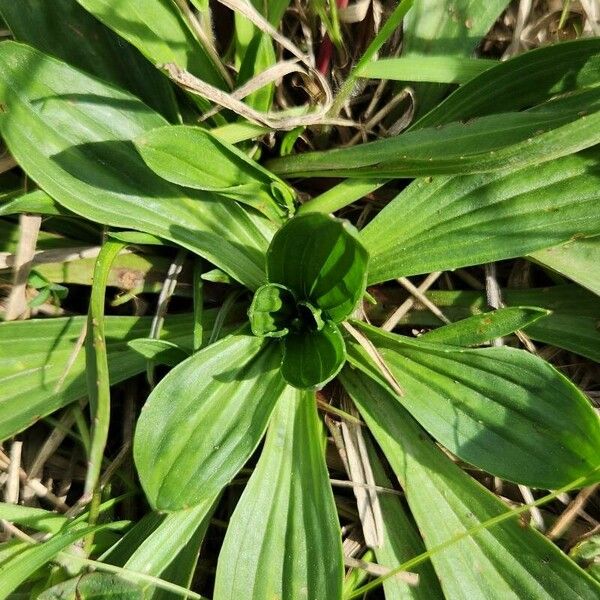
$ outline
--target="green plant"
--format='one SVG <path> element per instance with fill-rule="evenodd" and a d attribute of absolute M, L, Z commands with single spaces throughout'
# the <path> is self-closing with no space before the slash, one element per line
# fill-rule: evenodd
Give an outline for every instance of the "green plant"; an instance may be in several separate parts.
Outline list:
<path fill-rule="evenodd" d="M 489 341 L 518 332 L 597 360 L 600 344 L 596 330 L 599 239 L 600 39 L 581 39 L 527 52 L 503 63 L 469 59 L 475 43 L 444 10 L 430 27 L 451 39 L 456 57 L 427 56 L 419 41 L 428 26 L 417 4 L 406 20 L 407 57 L 374 59 L 412 5 L 400 1 L 324 114 L 309 106 L 276 113 L 273 78 L 248 93 L 245 108 L 229 87 L 230 77 L 187 2 L 78 0 L 0 0 L 0 12 L 17 40 L 0 42 L 0 134 L 20 170 L 40 188 L 25 194 L 21 173 L 2 182 L 0 251 L 15 253 L 19 229 L 10 216 L 34 213 L 48 217 L 36 244 L 41 253 L 101 243 L 97 255 L 54 270 L 42 260 L 28 282 L 40 292 L 30 307 L 64 298 L 67 284 L 91 285 L 89 315 L 0 323 L 0 439 L 7 440 L 64 406 L 89 462 L 76 519 L 25 505 L 0 504 L 0 517 L 32 533 L 0 544 L 0 599 L 19 592 L 31 598 L 100 598 L 110 592 L 120 598 L 202 597 L 191 589 L 200 546 L 226 489 L 247 471 L 251 474 L 230 516 L 216 568 L 213 599 L 333 599 L 361 597 L 382 584 L 386 598 L 597 598 L 599 584 L 546 537 L 515 518 L 531 505 L 512 510 L 466 471 L 474 469 L 523 486 L 555 491 L 537 500 L 539 505 L 568 490 L 600 482 L 600 423 L 587 397 L 549 362 L 517 346 L 489 347 Z M 452 309 L 452 323 L 444 325 L 416 311 L 410 318 L 432 330 L 414 338 L 367 323 L 393 289 L 377 285 L 409 276 L 525 257 L 590 289 L 561 282 L 549 291 L 505 292 L 506 307 L 489 312 L 479 292 L 431 291 L 434 304 Z M 273 156 L 263 165 L 250 141 L 273 129 L 289 130 L 279 146 L 293 146 L 301 129 L 338 122 L 337 114 L 360 78 L 404 79 L 417 68 L 427 76 L 416 88 L 427 106 L 404 134 L 355 146 Z M 137 420 L 132 448 L 136 471 L 151 510 L 141 519 L 116 520 L 112 513 L 122 501 L 100 477 L 105 474 L 114 385 L 145 372 L 152 389 Z M 341 419 L 344 443 L 358 449 L 349 466 L 371 555 L 344 575 L 339 513 L 330 484 L 319 405 Z M 187 280 L 192 312 L 151 317 L 107 315 L 106 286 L 126 287 L 118 274 L 136 272 L 130 294 L 166 290 L 149 275 L 183 270 L 187 251 L 195 256 Z M 276 62 L 270 26 L 278 26 L 289 2 L 255 3 L 265 14 L 227 2 L 237 10 L 232 54 L 239 69 L 238 87 Z M 365 225 L 349 211 L 329 216 L 391 181 L 398 194 Z M 507 2 L 468 3 L 470 27 L 481 38 Z M 301 205 L 292 185 L 297 177 L 348 178 Z M 203 284 L 215 280 L 229 289 L 215 308 L 207 309 Z M 372 491 L 391 487 L 392 471 L 407 501 Z M 127 498 L 138 489 L 134 479 L 123 474 Z M 77 400 L 89 399 L 90 427 Z M 228 111 L 208 113 L 216 97 Z M 208 19 L 208 2 L 192 3 Z M 338 15 L 334 8 L 335 40 L 340 41 Z M 318 3 L 318 14 L 327 21 L 326 3 Z M 374 581 L 373 563 L 386 567 Z M 84 551 L 68 550 L 81 539 Z"/>

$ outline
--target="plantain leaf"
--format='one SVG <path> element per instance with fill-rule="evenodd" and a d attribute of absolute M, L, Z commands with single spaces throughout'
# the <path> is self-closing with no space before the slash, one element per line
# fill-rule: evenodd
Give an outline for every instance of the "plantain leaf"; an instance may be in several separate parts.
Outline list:
<path fill-rule="evenodd" d="M 225 83 L 221 72 L 194 35 L 175 4 L 169 0 L 120 0 L 116 2 L 109 0 L 77 0 L 84 8 L 142 52 L 153 65 L 169 63 L 173 63 L 199 77 L 208 83 L 218 87 L 224 87 Z"/>
<path fill-rule="evenodd" d="M 177 120 L 178 112 L 173 91 L 167 79 L 134 48 L 125 42 L 86 11 L 74 0 L 18 0 L 0 0 L 0 12 L 10 28 L 16 40 L 28 43 L 44 53 L 52 55 L 78 68 L 128 90 L 171 121 Z"/>
<path fill-rule="evenodd" d="M 138 420 L 134 441 L 134 456 L 141 482 L 152 507 L 161 510 L 181 510 L 212 499 L 236 474 L 248 459 L 262 438 L 275 403 L 285 390 L 285 384 L 279 372 L 281 357 L 278 344 L 255 337 L 241 334 L 228 337 L 196 353 L 167 374 L 150 395 Z"/>
<path fill-rule="evenodd" d="M 78 342 L 86 321 L 86 317 L 71 317 L 10 322 L 0 323 L 0 382 L 2 389 L 0 400 L 0 440 L 4 440 L 26 428 L 39 419 L 74 401 L 86 396 L 85 355 Z M 110 380 L 113 385 L 144 371 L 147 359 L 129 348 L 127 341 L 148 335 L 152 318 L 107 316 L 105 324 Z M 190 315 L 179 315 L 167 318 L 162 333 L 163 337 L 186 348 L 191 348 L 192 319 Z M 216 310 L 204 311 L 205 344 L 213 328 Z M 224 327 L 223 333 L 231 331 L 231 325 Z"/>
<path fill-rule="evenodd" d="M 290 220 L 276 233 L 269 247 L 267 255 L 267 270 L 269 282 L 280 284 L 291 290 L 299 301 L 306 301 L 322 310 L 324 317 L 338 323 L 351 314 L 364 294 L 368 254 L 359 241 L 350 224 L 318 213 L 309 213 Z"/>
<path fill-rule="evenodd" d="M 405 394 L 397 399 L 419 422 L 422 426 L 452 452 L 466 461 L 502 478 L 545 489 L 555 489 L 585 475 L 600 464 L 600 422 L 588 400 L 572 383 L 545 361 L 525 351 L 506 347 L 466 349 L 432 343 L 387 333 L 361 323 L 359 327 L 374 345 Z M 385 383 L 377 369 L 357 343 L 351 342 L 348 349 L 348 360 L 371 376 Z"/>
<path fill-rule="evenodd" d="M 62 206 L 93 221 L 128 229 L 134 228 L 175 242 L 207 258 L 250 288 L 255 288 L 264 282 L 264 253 L 275 226 L 259 215 L 251 214 L 235 203 L 220 201 L 209 193 L 183 189 L 156 176 L 142 161 L 131 141 L 147 131 L 167 124 L 163 118 L 134 97 L 26 46 L 12 42 L 0 44 L 0 97 L 7 110 L 0 123 L 0 130 L 13 156 L 30 177 Z"/>
<path fill-rule="evenodd" d="M 392 396 L 364 375 L 346 367 L 342 375 L 342 381 L 389 461 L 404 490 L 411 511 L 428 549 L 446 598 L 468 598 L 472 600 L 487 600 L 491 598 L 551 600 L 566 598 L 593 600 L 599 596 L 600 586 L 569 559 L 551 542 L 536 531 L 513 518 L 469 534 L 470 529 L 507 512 L 507 506 L 454 464 L 443 454 Z"/>
<path fill-rule="evenodd" d="M 421 335 L 419 339 L 439 343 L 461 346 L 471 346 L 480 345 L 490 341 L 495 338 L 501 337 L 522 329 L 544 317 L 549 315 L 551 311 L 530 307 L 512 307 L 510 308 L 502 308 L 491 312 L 475 315 L 433 330 Z"/>
<path fill-rule="evenodd" d="M 130 348 L 144 357 L 157 363 L 173 367 L 189 357 L 189 353 L 178 345 L 165 340 L 150 338 L 137 338 L 127 342 Z"/>
<path fill-rule="evenodd" d="M 589 239 L 573 240 L 563 245 L 545 249 L 529 255 L 532 260 L 564 275 L 600 296 L 600 235 Z"/>
<path fill-rule="evenodd" d="M 600 140 L 600 90 L 592 88 L 553 102 L 550 106 L 525 112 L 503 113 L 481 117 L 467 122 L 454 122 L 444 125 L 410 131 L 398 136 L 379 140 L 357 146 L 283 157 L 269 163 L 270 168 L 284 176 L 313 176 L 363 178 L 394 178 L 446 174 L 462 174 L 520 169 L 571 154 L 598 144 Z"/>
<path fill-rule="evenodd" d="M 248 600 L 269 600 L 275 598 L 318 600 L 340 600 L 343 574 L 342 552 L 339 524 L 324 457 L 324 439 L 313 393 L 287 388 L 275 408 L 261 456 L 230 520 L 217 566 L 214 600 L 241 598 Z"/>
<path fill-rule="evenodd" d="M 266 284 L 258 289 L 255 293 L 248 313 L 253 334 L 259 337 L 281 337 L 287 335 L 289 331 L 289 327 L 296 316 L 296 301 L 292 293 L 286 287 L 276 284 Z"/>
<path fill-rule="evenodd" d="M 574 236 L 584 237 L 600 232 L 600 214 L 595 208 L 600 198 L 597 169 L 598 151 L 594 150 L 545 163 L 529 169 L 458 177 L 440 177 L 417 180 L 407 187 L 362 230 L 360 236 L 371 256 L 369 266 L 369 285 L 402 276 L 449 269 L 516 257 L 565 242 Z"/>
<path fill-rule="evenodd" d="M 322 329 L 313 331 L 307 330 L 289 333 L 282 341 L 283 349 L 283 360 L 281 366 L 282 375 L 289 384 L 297 388 L 312 388 L 323 385 L 335 377 L 342 367 L 346 358 L 344 339 L 337 326 L 332 321 L 328 321 L 323 324 Z"/>
<path fill-rule="evenodd" d="M 293 191 L 282 181 L 273 175 L 234 146 L 221 140 L 207 131 L 194 126 L 163 126 L 147 133 L 135 141 L 136 146 L 147 165 L 157 174 L 168 181 L 189 188 L 214 192 L 240 202 L 250 205 L 277 223 L 293 213 Z"/>
<path fill-rule="evenodd" d="M 446 124 L 454 121 L 463 120 L 495 113 L 499 111 L 519 110 L 548 101 L 555 96 L 593 87 L 598 84 L 598 75 L 600 68 L 600 38 L 590 37 L 541 47 L 518 55 L 497 65 L 463 85 L 431 111 L 415 123 L 410 129 L 418 129 Z"/>

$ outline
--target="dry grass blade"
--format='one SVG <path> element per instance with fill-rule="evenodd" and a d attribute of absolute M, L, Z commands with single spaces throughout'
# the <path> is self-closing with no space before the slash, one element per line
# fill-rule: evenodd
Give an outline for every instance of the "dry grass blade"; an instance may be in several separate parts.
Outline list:
<path fill-rule="evenodd" d="M 342 323 L 345 328 L 363 348 L 372 359 L 380 370 L 380 371 L 393 390 L 400 396 L 404 396 L 405 395 L 403 390 L 379 353 L 374 345 L 363 335 L 360 332 L 347 322 Z"/>
<path fill-rule="evenodd" d="M 377 493 L 372 489 L 375 485 L 375 481 L 362 432 L 362 428 L 357 425 L 341 422 L 341 430 L 347 459 L 348 475 L 351 481 L 360 484 L 352 488 L 356 499 L 365 542 L 370 548 L 379 548 L 383 543 L 383 518 Z"/>
<path fill-rule="evenodd" d="M 553 525 L 547 535 L 548 539 L 555 540 L 561 537 L 572 524 L 594 493 L 598 488 L 598 484 L 582 489 Z"/>
<path fill-rule="evenodd" d="M 377 577 L 388 575 L 391 570 L 387 567 L 377 564 L 346 556 L 344 558 L 344 564 L 349 567 L 361 569 L 368 573 Z M 399 571 L 394 573 L 393 577 L 397 577 L 401 581 L 411 586 L 417 586 L 419 583 L 419 575 L 416 573 L 405 571 Z"/>
<path fill-rule="evenodd" d="M 5 320 L 9 321 L 14 320 L 22 316 L 27 310 L 27 303 L 26 290 L 27 282 L 31 269 L 41 222 L 41 216 L 37 215 L 28 215 L 24 214 L 20 216 L 20 236 L 14 266 L 14 271 L 13 286 L 8 298 L 5 314 Z"/>
<path fill-rule="evenodd" d="M 344 126 L 355 126 L 354 122 L 343 119 L 326 117 L 330 107 L 329 101 L 322 105 L 319 109 L 300 116 L 287 116 L 280 113 L 266 113 L 253 109 L 233 96 L 201 80 L 173 63 L 158 66 L 163 69 L 175 83 L 191 93 L 201 96 L 255 123 L 277 130 L 290 130 L 300 126 L 323 125 L 330 124 Z"/>
<path fill-rule="evenodd" d="M 410 311 L 417 301 L 417 297 L 415 296 L 409 298 L 399 306 L 389 318 L 385 321 L 381 327 L 382 330 L 387 331 L 392 331 L 403 317 Z M 439 277 L 443 272 L 435 272 L 428 275 L 424 281 L 416 289 L 420 294 L 424 294 Z"/>
<path fill-rule="evenodd" d="M 61 263 L 71 262 L 77 260 L 89 258 L 96 258 L 100 250 L 100 246 L 85 246 L 81 247 L 77 247 L 54 249 L 35 252 L 31 260 L 32 265 L 40 264 Z M 17 261 L 17 254 L 9 253 L 0 253 L 0 269 L 10 268 L 16 265 Z"/>

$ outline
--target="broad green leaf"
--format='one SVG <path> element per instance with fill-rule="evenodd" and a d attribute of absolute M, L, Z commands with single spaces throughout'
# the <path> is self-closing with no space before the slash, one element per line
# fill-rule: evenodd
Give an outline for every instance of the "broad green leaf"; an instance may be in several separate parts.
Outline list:
<path fill-rule="evenodd" d="M 594 87 L 598 84 L 600 68 L 600 39 L 591 37 L 542 47 L 521 54 L 497 65 L 459 88 L 433 110 L 415 123 L 411 129 L 437 126 L 455 121 L 491 114 L 499 111 L 520 110 L 544 102 L 557 95 L 567 94 L 576 90 Z"/>
<path fill-rule="evenodd" d="M 255 293 L 248 313 L 253 334 L 260 337 L 281 337 L 287 335 L 293 320 L 297 318 L 296 301 L 292 293 L 286 287 L 276 284 L 266 284 L 258 289 Z"/>
<path fill-rule="evenodd" d="M 236 474 L 252 454 L 261 439 L 276 401 L 283 393 L 286 386 L 279 372 L 281 356 L 278 343 L 247 335 L 233 335 L 196 353 L 167 374 L 150 395 L 138 420 L 134 441 L 134 457 L 143 488 L 152 506 L 161 510 L 178 510 L 196 505 L 214 497 Z"/>
<path fill-rule="evenodd" d="M 184 189 L 159 178 L 145 165 L 131 141 L 146 132 L 166 124 L 163 118 L 134 97 L 26 46 L 12 42 L 0 44 L 0 97 L 7 110 L 0 123 L 0 130 L 13 156 L 30 177 L 61 205 L 93 221 L 127 229 L 134 228 L 175 242 L 203 256 L 249 287 L 254 289 L 264 282 L 264 253 L 275 226 L 256 214 L 251 214 L 236 203 L 220 201 L 210 193 Z"/>
<path fill-rule="evenodd" d="M 141 588 L 113 574 L 95 572 L 81 575 L 53 586 L 42 592 L 36 599 L 40 600 L 144 600 L 144 595 Z"/>
<path fill-rule="evenodd" d="M 81 7 L 76 0 L 18 0 L 0 0 L 0 11 L 17 41 L 25 42 L 43 52 L 54 56 L 93 75 L 115 84 L 131 92 L 171 121 L 176 120 L 178 112 L 173 91 L 167 79 L 134 48 L 126 43 Z"/>
<path fill-rule="evenodd" d="M 147 165 L 159 176 L 171 182 L 185 187 L 213 192 L 251 206 L 276 222 L 293 213 L 293 191 L 279 179 L 263 168 L 234 146 L 221 140 L 205 130 L 195 127 L 183 126 L 166 126 L 146 133 L 135 141 L 136 147 Z"/>
<path fill-rule="evenodd" d="M 356 146 L 290 156 L 271 161 L 268 166 L 283 176 L 312 176 L 366 178 L 395 178 L 445 174 L 464 174 L 481 172 L 514 170 L 552 160 L 594 146 L 600 142 L 600 90 L 594 89 L 555 102 L 545 110 L 496 114 L 482 117 L 466 122 L 459 121 L 440 126 L 417 130 Z"/>
<path fill-rule="evenodd" d="M 423 537 L 446 598 L 521 600 L 527 598 L 550 600 L 561 598 L 593 600 L 600 594 L 600 586 L 581 570 L 552 543 L 539 533 L 514 518 L 470 534 L 468 530 L 507 512 L 507 506 L 449 460 L 435 445 L 393 397 L 365 376 L 347 367 L 341 376 L 344 386 L 354 400 L 401 483 L 414 518 Z M 451 542 L 459 534 L 467 534 L 461 539 Z M 439 549 L 444 542 L 447 546 Z"/>
<path fill-rule="evenodd" d="M 496 65 L 497 61 L 482 59 L 477 59 L 449 56 L 410 56 L 399 58 L 385 58 L 370 62 L 359 70 L 360 77 L 376 79 L 446 83 L 465 83 L 474 77 L 486 71 Z"/>
<path fill-rule="evenodd" d="M 600 296 L 600 235 L 589 239 L 573 240 L 563 245 L 550 248 L 536 252 L 528 257 L 536 262 L 548 267 L 566 276 Z"/>
<path fill-rule="evenodd" d="M 288 388 L 279 400 L 271 421 L 259 461 L 230 520 L 217 566 L 214 599 L 270 600 L 275 599 L 340 600 L 343 574 L 342 552 L 339 525 L 324 458 L 324 441 L 322 427 L 317 414 L 314 394 Z"/>
<path fill-rule="evenodd" d="M 86 317 L 71 317 L 10 322 L 0 323 L 0 384 L 2 388 L 0 399 L 0 440 L 4 440 L 26 428 L 39 419 L 86 395 L 85 356 L 83 349 L 78 350 L 78 341 L 83 331 Z M 129 349 L 127 344 L 129 340 L 147 336 L 150 330 L 151 318 L 108 316 L 105 325 L 110 377 L 113 385 L 144 371 L 147 359 Z M 167 318 L 162 334 L 164 338 L 191 349 L 192 318 L 188 314 Z M 204 311 L 205 344 L 210 336 L 216 314 L 216 310 Z M 230 331 L 231 327 L 226 327 L 225 332 Z"/>
<path fill-rule="evenodd" d="M 153 65 L 173 63 L 199 77 L 208 83 L 218 87 L 224 87 L 224 79 L 218 68 L 194 35 L 175 4 L 169 0 L 100 0 L 77 0 L 84 8 L 109 27 L 140 50 Z"/>
<path fill-rule="evenodd" d="M 551 311 L 530 307 L 516 307 L 512 308 L 502 308 L 494 311 L 473 316 L 444 326 L 424 334 L 418 339 L 439 343 L 461 346 L 471 346 L 483 344 L 493 339 L 507 335 L 524 328 L 540 319 L 549 315 Z"/>
<path fill-rule="evenodd" d="M 55 535 L 45 542 L 27 547 L 14 556 L 0 563 L 0 600 L 10 598 L 12 593 L 25 581 L 41 567 L 53 559 L 63 550 L 73 543 L 91 533 L 99 531 L 107 527 L 107 525 L 96 526 L 73 529 Z"/>
<path fill-rule="evenodd" d="M 583 237 L 600 232 L 600 213 L 595 209 L 600 199 L 600 188 L 596 171 L 598 153 L 596 149 L 576 155 L 566 157 L 521 170 L 457 177 L 438 177 L 417 180 L 407 187 L 374 218 L 361 232 L 360 237 L 371 256 L 369 264 L 369 285 L 398 277 L 512 258 L 566 242 L 574 236 Z"/>
<path fill-rule="evenodd" d="M 344 364 L 346 356 L 344 340 L 337 326 L 332 321 L 327 321 L 320 330 L 307 330 L 290 333 L 282 339 L 283 353 L 283 358 L 281 366 L 281 372 L 285 380 L 291 385 L 297 388 L 312 388 L 323 385 L 335 377 Z"/>
<path fill-rule="evenodd" d="M 463 0 L 459 2 L 452 0 L 418 0 L 408 13 L 403 24 L 403 57 L 428 55 L 447 56 L 471 56 L 480 42 L 509 3 L 509 0 L 488 0 L 484 2 L 477 0 Z M 423 114 L 436 105 L 449 88 L 445 85 L 429 84 L 416 84 L 414 88 L 417 101 L 417 114 Z"/>
<path fill-rule="evenodd" d="M 395 568 L 425 551 L 424 543 L 414 523 L 398 497 L 389 493 L 380 492 L 378 497 L 383 519 L 383 543 L 381 547 L 374 549 L 378 564 L 391 569 Z M 393 577 L 386 580 L 384 586 L 386 600 L 427 600 L 444 599 L 436 576 L 431 563 L 428 561 L 410 570 L 419 574 L 419 581 L 417 586 L 409 586 L 398 578 Z M 366 438 L 365 441 L 376 484 L 381 487 L 390 488 L 391 484 L 370 438 Z"/>
<path fill-rule="evenodd" d="M 173 367 L 189 357 L 189 353 L 176 344 L 165 340 L 150 338 L 137 338 L 127 342 L 130 348 L 144 357 L 157 363 Z"/>
<path fill-rule="evenodd" d="M 283 285 L 291 290 L 299 301 L 307 301 L 323 311 L 323 317 L 339 323 L 353 312 L 364 293 L 368 258 L 368 254 L 359 241 L 352 227 L 349 223 L 317 213 L 309 213 L 290 220 L 274 236 L 267 253 L 267 270 L 269 282 Z"/>
<path fill-rule="evenodd" d="M 505 479 L 545 489 L 554 489 L 586 474 L 600 464 L 600 422 L 588 399 L 566 378 L 545 361 L 525 351 L 507 347 L 466 349 L 418 340 L 384 332 L 371 326 L 360 324 L 360 329 L 376 347 L 381 357 L 404 392 L 397 400 L 414 416 L 424 428 L 454 454 L 474 465 Z M 379 381 L 384 381 L 379 371 L 356 343 L 348 345 L 348 358 L 351 363 Z"/>

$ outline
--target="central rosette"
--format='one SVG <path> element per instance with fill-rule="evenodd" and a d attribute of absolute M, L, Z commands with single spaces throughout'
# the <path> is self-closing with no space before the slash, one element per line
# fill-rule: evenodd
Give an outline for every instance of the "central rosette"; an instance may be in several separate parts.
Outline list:
<path fill-rule="evenodd" d="M 344 339 L 337 325 L 351 315 L 365 292 L 368 254 L 357 238 L 356 230 L 347 222 L 321 214 L 315 213 L 292 218 L 276 233 L 267 252 L 267 283 L 256 290 L 249 312 L 250 323 L 254 336 L 279 338 L 283 348 L 282 373 L 287 382 L 298 388 L 313 387 L 324 384 L 336 375 L 344 364 L 346 356 Z"/>

